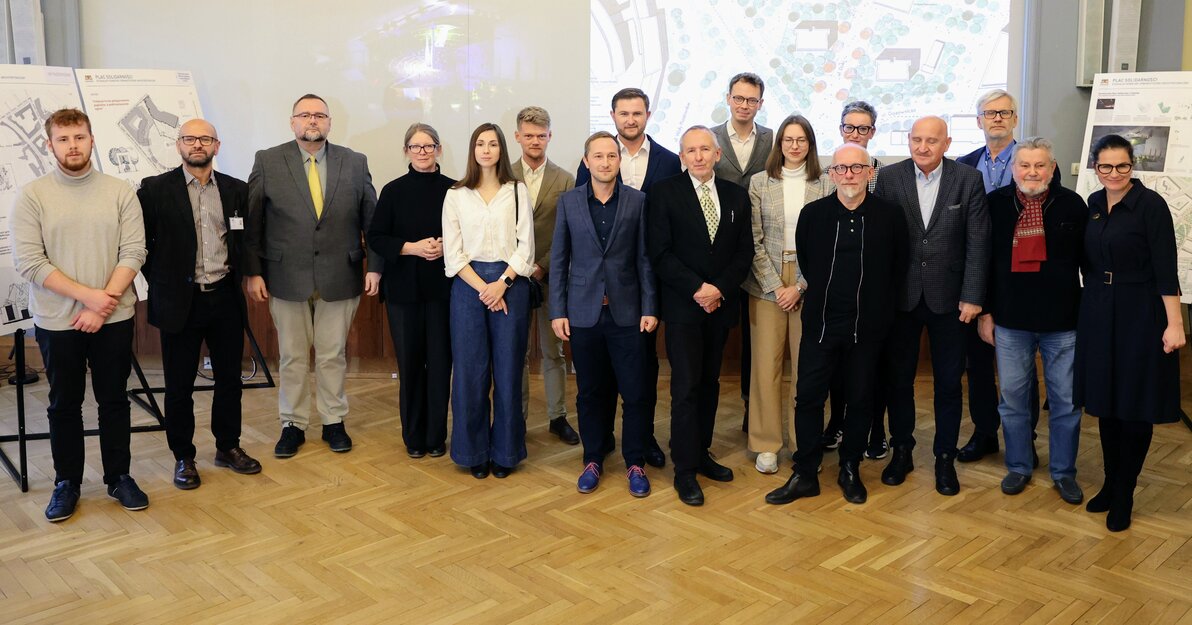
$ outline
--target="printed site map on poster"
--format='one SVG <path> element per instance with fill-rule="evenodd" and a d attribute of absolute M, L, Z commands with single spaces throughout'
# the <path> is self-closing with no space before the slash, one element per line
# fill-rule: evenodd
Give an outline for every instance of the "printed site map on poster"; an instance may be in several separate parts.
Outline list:
<path fill-rule="evenodd" d="M 1095 76 L 1083 145 L 1082 162 L 1076 190 L 1086 198 L 1101 187 L 1092 168 L 1091 145 L 1106 134 L 1117 134 L 1132 142 L 1134 153 L 1134 176 L 1165 199 L 1173 216 L 1178 254 L 1178 274 L 1184 303 L 1192 303 L 1192 72 L 1149 72 L 1145 73 L 1099 74 Z"/>

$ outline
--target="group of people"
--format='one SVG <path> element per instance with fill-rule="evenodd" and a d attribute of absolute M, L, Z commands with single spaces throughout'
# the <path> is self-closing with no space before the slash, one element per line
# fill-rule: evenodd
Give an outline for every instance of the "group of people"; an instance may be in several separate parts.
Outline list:
<path fill-rule="evenodd" d="M 977 119 L 987 145 L 958 160 L 944 158 L 951 142 L 945 119 L 924 116 L 907 134 L 911 159 L 884 166 L 866 150 L 877 129 L 877 110 L 863 101 L 845 104 L 838 129 L 843 142 L 824 166 L 810 121 L 794 113 L 772 131 L 755 122 L 766 86 L 755 73 L 732 77 L 725 97 L 731 118 L 716 127 L 692 126 L 682 134 L 677 155 L 646 134 L 650 98 L 638 88 L 621 89 L 611 99 L 612 132 L 589 136 L 574 178 L 546 157 L 552 126 L 548 111 L 532 105 L 518 112 L 514 137 L 523 154 L 513 162 L 501 127 L 482 123 L 471 135 L 464 175 L 458 182 L 440 172 L 440 134 L 428 124 L 413 123 L 402 140 L 410 171 L 374 192 L 365 156 L 327 141 L 332 119 L 325 100 L 310 93 L 295 101 L 290 120 L 295 139 L 258 153 L 247 183 L 212 170 L 220 139 L 208 121 L 190 120 L 179 131 L 180 168 L 145 180 L 138 191 L 92 169 L 90 123 L 80 110 L 58 110 L 45 125 L 59 168 L 23 188 L 11 219 L 17 270 L 31 285 L 31 310 L 51 387 L 49 416 L 56 485 L 45 516 L 61 522 L 77 508 L 83 463 L 81 404 L 87 365 L 99 407 L 104 483 L 127 510 L 146 508 L 149 499 L 129 475 L 129 404 L 124 392 L 130 364 L 134 275 L 141 269 L 149 282 L 149 319 L 161 332 L 166 385 L 166 426 L 177 488 L 198 488 L 192 390 L 201 343 L 207 343 L 216 380 L 211 416 L 216 465 L 250 475 L 262 467 L 240 447 L 240 377 L 245 298 L 268 303 L 277 330 L 280 364 L 278 459 L 297 455 L 311 425 L 309 353 L 314 347 L 315 397 L 322 438 L 335 453 L 351 450 L 344 383 L 348 332 L 362 293 L 384 297 L 397 360 L 402 436 L 410 458 L 447 455 L 477 478 L 507 478 L 526 457 L 527 345 L 533 327 L 542 351 L 549 432 L 584 449 L 577 489 L 586 494 L 598 488 L 613 450 L 618 396 L 622 403 L 621 451 L 629 493 L 642 498 L 652 490 L 645 468 L 667 462 L 654 430 L 660 326 L 670 370 L 670 448 L 676 495 L 687 505 L 705 502 L 697 476 L 730 482 L 735 474 L 712 455 L 722 357 L 731 327 L 741 324 L 743 424 L 758 472 L 777 473 L 783 446 L 792 451 L 793 475 L 765 499 L 778 505 L 817 495 L 824 450 L 839 448 L 838 484 L 846 501 L 866 501 L 859 462 L 892 454 L 880 480 L 895 487 L 913 470 L 916 374 L 923 329 L 929 334 L 934 386 L 936 491 L 945 496 L 960 492 L 955 465 L 999 451 L 997 429 L 1004 426 L 1007 495 L 1024 491 L 1039 461 L 1032 441 L 1040 407 L 1036 355 L 1042 353 L 1049 432 L 1049 473 L 1061 499 L 1075 505 L 1085 498 L 1075 478 L 1081 407 L 1099 419 L 1106 480 L 1087 509 L 1106 513 L 1109 530 L 1125 530 L 1154 424 L 1176 421 L 1179 408 L 1177 349 L 1184 345 L 1172 220 L 1163 199 L 1132 176 L 1132 144 L 1115 134 L 1099 139 L 1092 152 L 1102 189 L 1085 201 L 1061 185 L 1051 143 L 1039 136 L 1016 142 L 1017 103 L 1006 91 L 992 91 L 977 102 Z M 576 373 L 578 434 L 567 421 L 563 342 L 569 342 Z M 963 376 L 967 373 L 974 436 L 959 448 Z M 791 407 L 783 408 L 783 368 L 788 351 L 794 364 Z"/>

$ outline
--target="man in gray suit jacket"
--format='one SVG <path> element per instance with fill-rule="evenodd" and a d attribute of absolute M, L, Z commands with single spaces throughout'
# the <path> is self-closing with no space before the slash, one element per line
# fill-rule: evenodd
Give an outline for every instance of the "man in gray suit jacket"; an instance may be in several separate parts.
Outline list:
<path fill-rule="evenodd" d="M 346 367 L 346 342 L 362 291 L 375 296 L 379 287 L 380 271 L 364 273 L 365 251 L 363 240 L 374 212 L 376 196 L 365 156 L 327 141 L 331 123 L 328 106 L 320 96 L 308 94 L 299 98 L 292 108 L 291 127 L 296 140 L 257 152 L 249 181 L 249 209 L 245 238 L 247 253 L 244 261 L 249 295 L 257 302 L 267 301 L 278 333 L 280 364 L 279 412 L 283 431 L 274 451 L 276 458 L 292 457 L 305 441 L 305 431 L 309 425 L 309 354 L 312 344 L 316 353 L 317 407 L 322 424 L 322 437 L 336 453 L 350 451 L 352 443 L 342 423 L 349 409 L 344 386 Z M 374 257 L 369 266 L 382 267 L 381 259 Z"/>
<path fill-rule="evenodd" d="M 772 130 L 754 122 L 763 104 L 765 83 L 757 74 L 746 72 L 734 75 L 730 80 L 726 103 L 731 114 L 731 120 L 711 128 L 723 148 L 721 157 L 713 169 L 717 178 L 733 182 L 748 190 L 753 175 L 764 170 L 774 142 Z M 749 391 L 751 379 L 751 340 L 748 305 L 748 298 L 743 295 L 739 298 L 741 310 L 740 338 L 741 395 L 744 406 L 743 430 L 748 430 L 749 408 Z"/>
<path fill-rule="evenodd" d="M 533 206 L 535 253 L 537 257 L 534 263 L 532 278 L 539 282 L 543 291 L 543 304 L 533 315 L 532 326 L 537 328 L 538 344 L 542 354 L 542 367 L 550 432 L 567 444 L 574 445 L 580 442 L 579 436 L 566 420 L 566 363 L 561 340 L 552 332 L 547 303 L 549 299 L 548 276 L 550 267 L 552 235 L 555 227 L 557 205 L 561 195 L 575 186 L 575 178 L 547 158 L 546 151 L 551 138 L 551 123 L 549 113 L 541 107 L 531 106 L 518 111 L 515 139 L 522 148 L 522 157 L 511 164 L 514 177 L 526 183 Z M 529 381 L 528 365 L 522 377 L 523 415 L 529 416 Z"/>
<path fill-rule="evenodd" d="M 890 363 L 893 379 L 888 399 L 893 458 L 882 474 L 883 484 L 900 485 L 913 467 L 911 456 L 915 415 L 914 380 L 918 364 L 920 337 L 924 326 L 928 331 L 932 355 L 936 431 L 934 443 L 936 488 L 941 495 L 956 495 L 960 489 L 955 469 L 962 399 L 961 379 L 966 361 L 966 324 L 974 322 L 984 301 L 990 254 L 991 229 L 982 176 L 975 170 L 943 157 L 951 142 L 945 120 L 927 116 L 915 121 L 909 136 L 911 159 L 884 167 L 874 194 L 903 208 L 910 240 L 905 283 L 897 299 L 898 311 L 891 334 Z"/>

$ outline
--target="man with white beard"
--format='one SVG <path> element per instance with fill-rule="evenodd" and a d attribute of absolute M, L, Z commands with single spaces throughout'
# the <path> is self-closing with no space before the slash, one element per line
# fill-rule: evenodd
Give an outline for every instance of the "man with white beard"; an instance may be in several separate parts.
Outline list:
<path fill-rule="evenodd" d="M 837 369 L 843 370 L 847 409 L 843 425 L 838 482 L 845 499 L 852 503 L 865 503 L 868 494 L 860 478 L 859 464 L 866 447 L 873 410 L 874 386 L 880 351 L 894 319 L 896 296 L 906 273 L 908 235 L 902 209 L 868 192 L 867 185 L 874 172 L 870 157 L 864 147 L 849 143 L 835 150 L 829 172 L 837 193 L 805 205 L 800 214 L 796 231 L 796 247 L 799 266 L 807 283 L 802 314 L 803 332 L 799 348 L 795 418 L 796 451 L 794 473 L 784 486 L 766 495 L 767 503 L 780 504 L 820 494 L 817 472 L 822 460 L 821 434 L 824 427 L 824 404 Z"/>

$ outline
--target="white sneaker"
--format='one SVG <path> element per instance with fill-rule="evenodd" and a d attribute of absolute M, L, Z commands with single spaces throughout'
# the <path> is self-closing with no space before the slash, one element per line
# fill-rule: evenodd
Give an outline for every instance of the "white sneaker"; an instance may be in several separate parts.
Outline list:
<path fill-rule="evenodd" d="M 777 454 L 768 452 L 758 453 L 755 465 L 758 472 L 765 474 L 772 474 L 778 472 L 778 463 Z"/>

